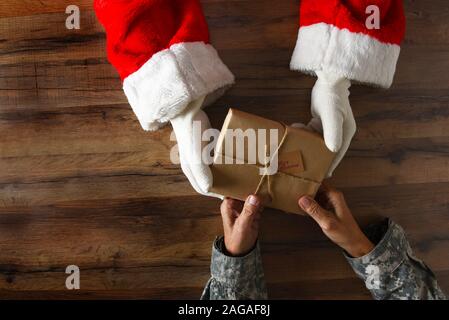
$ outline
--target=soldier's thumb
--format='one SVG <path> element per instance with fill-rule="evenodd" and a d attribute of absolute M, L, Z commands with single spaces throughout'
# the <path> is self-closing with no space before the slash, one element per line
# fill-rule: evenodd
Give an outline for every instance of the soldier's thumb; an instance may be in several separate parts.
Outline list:
<path fill-rule="evenodd" d="M 303 210 L 311 217 L 322 227 L 326 224 L 329 218 L 328 212 L 324 209 L 314 200 L 308 196 L 304 196 L 300 198 L 298 203 L 302 210 Z"/>
<path fill-rule="evenodd" d="M 255 195 L 251 195 L 246 199 L 241 215 L 242 220 L 251 220 L 255 218 L 260 212 L 260 210 L 262 206 L 262 203 L 261 198 Z"/>

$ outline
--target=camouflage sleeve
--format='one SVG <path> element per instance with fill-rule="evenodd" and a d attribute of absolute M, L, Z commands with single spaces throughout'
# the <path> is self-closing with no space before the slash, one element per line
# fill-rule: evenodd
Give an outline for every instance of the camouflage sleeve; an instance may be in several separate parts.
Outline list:
<path fill-rule="evenodd" d="M 211 267 L 211 277 L 207 283 L 202 295 L 200 299 L 207 300 L 254 300 L 267 299 L 267 293 L 265 283 L 261 256 L 260 251 L 259 244 L 249 253 L 245 256 L 241 257 L 232 257 L 225 254 L 224 240 L 222 236 L 215 240 L 212 248 Z"/>
<path fill-rule="evenodd" d="M 372 296 L 376 299 L 446 299 L 445 295 L 439 287 L 433 273 L 424 262 L 415 257 L 407 240 L 403 229 L 391 220 L 386 220 L 384 224 L 374 225 L 364 231 L 371 240 L 378 245 L 368 254 L 359 258 L 354 258 L 350 257 L 346 254 L 347 259 L 358 276 L 365 281 L 365 285 L 371 292 Z"/>

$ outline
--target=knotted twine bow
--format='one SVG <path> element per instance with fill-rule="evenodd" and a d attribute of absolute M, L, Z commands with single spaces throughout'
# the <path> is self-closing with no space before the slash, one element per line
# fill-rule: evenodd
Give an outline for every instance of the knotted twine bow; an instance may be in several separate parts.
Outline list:
<path fill-rule="evenodd" d="M 271 190 L 271 184 L 270 175 L 268 174 L 268 170 L 269 164 L 271 164 L 272 159 L 275 157 L 284 143 L 288 134 L 288 126 L 283 123 L 281 123 L 284 127 L 284 134 L 275 151 L 269 160 L 265 162 L 264 169 L 264 173 L 260 180 L 254 193 L 256 195 L 258 194 L 266 178 L 267 178 L 267 185 L 268 193 L 272 200 L 274 196 Z M 265 142 L 265 155 L 266 159 L 269 156 L 267 151 L 268 151 L 267 145 Z"/>

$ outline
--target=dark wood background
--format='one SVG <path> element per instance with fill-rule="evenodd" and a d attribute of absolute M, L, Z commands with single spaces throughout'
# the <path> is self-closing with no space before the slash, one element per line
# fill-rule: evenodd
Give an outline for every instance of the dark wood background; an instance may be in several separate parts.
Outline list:
<path fill-rule="evenodd" d="M 222 232 L 217 200 L 196 195 L 179 168 L 169 162 L 171 127 L 152 133 L 142 131 L 123 94 L 118 76 L 105 57 L 105 37 L 88 1 L 6 0 L 0 2 L 0 298 L 198 298 L 209 275 L 211 241 Z M 406 0 L 407 36 L 403 46 L 394 83 L 390 91 L 353 85 L 351 99 L 358 129 L 350 150 L 332 180 L 334 185 L 343 190 L 354 213 L 363 223 L 379 215 L 392 217 L 406 229 L 414 249 L 434 270 L 442 287 L 449 292 L 449 7 L 447 0 Z M 237 78 L 237 84 L 207 112 L 215 127 L 220 127 L 229 106 L 289 123 L 309 120 L 309 95 L 315 79 L 289 70 L 288 65 L 296 40 L 299 1 L 205 0 L 203 6 L 210 26 L 213 44 Z M 310 219 L 267 210 L 263 216 L 261 237 L 265 270 L 270 296 L 274 298 L 350 299 L 371 297 L 345 261 L 339 249 L 329 242 Z M 65 290 L 65 267 L 72 263 L 81 268 L 81 291 Z M 81 30 L 66 30 L 65 6 L 77 3 L 81 9 Z"/>

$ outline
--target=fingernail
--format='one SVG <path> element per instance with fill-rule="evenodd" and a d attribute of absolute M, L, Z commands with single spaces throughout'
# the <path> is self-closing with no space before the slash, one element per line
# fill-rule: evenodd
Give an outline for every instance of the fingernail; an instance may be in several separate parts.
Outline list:
<path fill-rule="evenodd" d="M 312 202 L 310 198 L 306 196 L 305 196 L 301 198 L 299 202 L 301 207 L 304 209 L 309 207 L 310 206 Z"/>
<path fill-rule="evenodd" d="M 256 206 L 257 206 L 259 202 L 257 198 L 254 196 L 252 195 L 248 197 L 248 201 L 251 205 Z"/>

